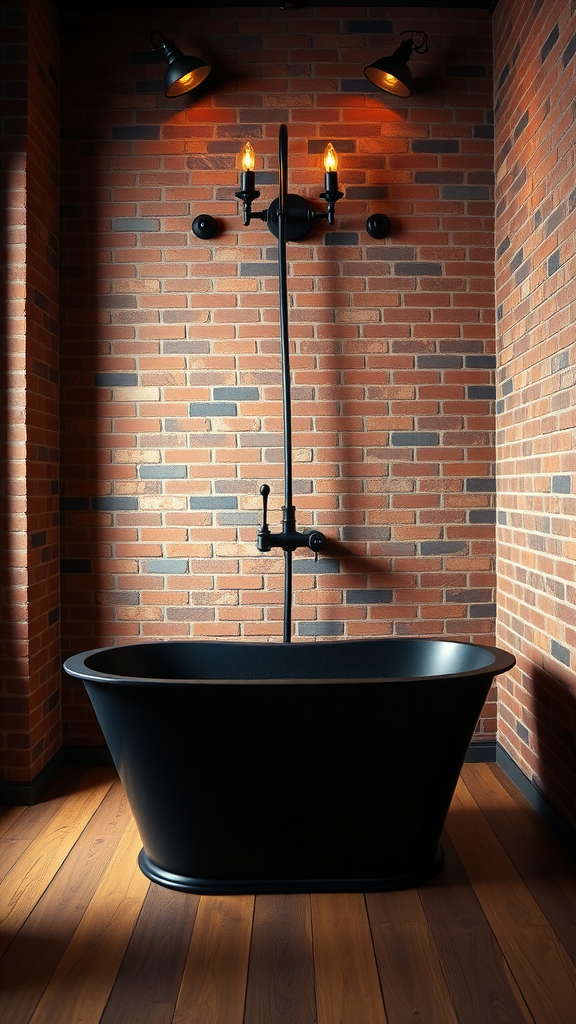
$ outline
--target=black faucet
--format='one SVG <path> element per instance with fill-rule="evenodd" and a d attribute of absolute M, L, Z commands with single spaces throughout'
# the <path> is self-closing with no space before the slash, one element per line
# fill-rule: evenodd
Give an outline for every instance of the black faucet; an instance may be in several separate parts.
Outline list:
<path fill-rule="evenodd" d="M 260 486 L 260 493 L 263 499 L 263 522 L 257 536 L 257 547 L 260 552 L 270 551 L 274 547 L 280 547 L 285 551 L 292 552 L 299 547 L 307 547 L 314 552 L 317 560 L 318 553 L 324 546 L 326 539 L 323 533 L 317 530 L 297 531 L 295 519 L 295 506 L 283 506 L 282 530 L 278 533 L 271 533 L 267 523 L 267 505 L 270 488 L 266 483 Z"/>

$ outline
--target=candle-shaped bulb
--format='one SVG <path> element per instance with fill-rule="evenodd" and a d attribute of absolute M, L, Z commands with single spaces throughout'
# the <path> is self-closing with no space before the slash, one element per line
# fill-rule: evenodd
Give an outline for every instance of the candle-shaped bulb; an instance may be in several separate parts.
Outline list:
<path fill-rule="evenodd" d="M 244 146 L 241 153 L 241 159 L 242 169 L 244 172 L 249 171 L 254 171 L 255 165 L 255 153 L 251 144 L 248 140 Z"/>
<path fill-rule="evenodd" d="M 338 157 L 335 149 L 332 143 L 328 143 L 324 151 L 325 187 L 326 193 L 333 194 L 337 193 L 338 189 L 337 171 L 338 163 Z"/>
<path fill-rule="evenodd" d="M 338 168 L 338 157 L 335 149 L 331 142 L 327 144 L 324 153 L 324 168 L 326 173 L 331 172 L 336 172 Z"/>

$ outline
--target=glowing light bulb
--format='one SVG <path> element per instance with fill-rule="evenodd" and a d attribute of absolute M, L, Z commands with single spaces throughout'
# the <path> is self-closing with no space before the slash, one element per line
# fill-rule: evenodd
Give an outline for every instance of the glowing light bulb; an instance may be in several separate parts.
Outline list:
<path fill-rule="evenodd" d="M 337 153 L 332 143 L 328 143 L 324 152 L 324 168 L 326 173 L 332 172 L 336 172 L 338 168 L 338 158 Z"/>
<path fill-rule="evenodd" d="M 254 171 L 255 165 L 255 153 L 251 144 L 248 140 L 245 144 L 241 153 L 241 162 L 243 171 Z"/>

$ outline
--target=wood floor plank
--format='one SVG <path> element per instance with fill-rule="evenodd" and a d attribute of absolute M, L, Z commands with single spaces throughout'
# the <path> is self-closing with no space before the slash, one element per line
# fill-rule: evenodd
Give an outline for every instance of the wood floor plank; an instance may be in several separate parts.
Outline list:
<path fill-rule="evenodd" d="M 199 900 L 198 896 L 170 890 L 151 883 L 145 899 L 120 969 L 99 1024 L 171 1024 L 182 979 L 184 967 L 196 916 Z"/>
<path fill-rule="evenodd" d="M 468 770 L 463 776 L 467 787 L 496 836 L 565 948 L 574 964 L 576 964 L 576 872 L 565 868 L 562 872 L 565 889 L 556 879 L 540 856 L 538 850 L 542 844 L 540 835 L 535 847 L 521 824 L 523 817 L 516 803 L 490 770 L 488 765 L 471 764 L 466 766 Z M 571 889 L 574 894 L 574 902 L 568 896 Z"/>
<path fill-rule="evenodd" d="M 484 766 L 506 792 L 521 813 L 515 820 L 518 828 L 527 841 L 533 847 L 551 875 L 563 889 L 572 902 L 576 906 L 576 872 L 574 859 L 556 838 L 538 813 L 499 766 L 494 763 Z"/>
<path fill-rule="evenodd" d="M 444 869 L 437 877 L 420 887 L 419 893 L 440 959 L 459 1024 L 533 1024 L 533 1018 L 527 1011 L 521 995 L 507 968 L 506 962 L 447 833 L 442 838 L 445 861 Z"/>
<path fill-rule="evenodd" d="M 4 879 L 19 858 L 38 837 L 42 831 L 53 818 L 66 799 L 79 787 L 82 777 L 88 773 L 85 768 L 69 768 L 64 771 L 47 790 L 42 801 L 35 805 L 5 810 L 16 810 L 20 812 L 3 835 L 0 847 L 0 880 Z"/>
<path fill-rule="evenodd" d="M 409 891 L 366 894 L 366 901 L 382 988 L 388 1024 L 404 1024 L 408 1021 L 421 1021 L 427 1024 L 459 1024 L 456 1015 L 439 959 L 417 889 Z"/>
<path fill-rule="evenodd" d="M 537 1024 L 574 1024 L 576 1001 L 576 971 L 564 948 L 482 814 L 465 784 L 460 779 L 447 822 L 447 828 L 483 910 Z"/>
<path fill-rule="evenodd" d="M 111 769 L 93 769 L 94 773 L 86 781 L 86 787 L 67 796 L 51 819 L 45 825 L 32 844 L 28 846 L 4 878 L 0 896 L 0 955 L 3 953 L 26 918 L 42 895 L 113 783 L 115 776 Z"/>
<path fill-rule="evenodd" d="M 242 1024 L 254 904 L 254 896 L 202 896 L 200 901 L 174 1017 L 173 1024 Z"/>
<path fill-rule="evenodd" d="M 2 806 L 0 809 L 0 840 L 2 840 L 8 830 L 12 828 L 17 820 L 25 811 L 27 807 L 21 806 L 12 806 L 8 807 Z"/>
<path fill-rule="evenodd" d="M 121 781 L 116 780 L 54 878 L 16 935 L 0 961 L 0 1019 L 3 1024 L 23 1024 L 28 1021 L 40 999 L 84 914 L 126 826 L 130 813 Z"/>
<path fill-rule="evenodd" d="M 244 1024 L 316 1024 L 316 1016 L 310 899 L 308 895 L 292 894 L 288 895 L 258 895 L 256 899 L 249 964 Z"/>
<path fill-rule="evenodd" d="M 142 843 L 131 818 L 106 871 L 81 921 L 37 1007 L 30 1020 L 30 1024 L 81 1024 L 98 1024 L 112 988 L 149 885 L 137 864 L 137 855 Z"/>
<path fill-rule="evenodd" d="M 345 894 L 312 894 L 311 899 L 318 1024 L 387 1024 L 379 979 L 364 898 L 360 893 Z"/>

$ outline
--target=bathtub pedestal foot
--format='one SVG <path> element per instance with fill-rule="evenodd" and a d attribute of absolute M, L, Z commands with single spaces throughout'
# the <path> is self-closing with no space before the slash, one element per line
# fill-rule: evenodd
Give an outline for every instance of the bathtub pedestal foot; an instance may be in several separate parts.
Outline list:
<path fill-rule="evenodd" d="M 327 878 L 270 878 L 264 879 L 250 878 L 212 879 L 174 874 L 160 867 L 150 860 L 142 848 L 138 858 L 140 869 L 152 881 L 169 888 L 184 892 L 203 895 L 277 894 L 335 892 L 379 892 L 408 889 L 419 886 L 439 872 L 443 866 L 444 855 L 440 845 L 433 859 L 406 872 L 396 872 L 379 877 Z"/>

